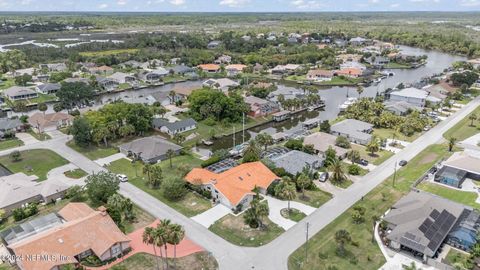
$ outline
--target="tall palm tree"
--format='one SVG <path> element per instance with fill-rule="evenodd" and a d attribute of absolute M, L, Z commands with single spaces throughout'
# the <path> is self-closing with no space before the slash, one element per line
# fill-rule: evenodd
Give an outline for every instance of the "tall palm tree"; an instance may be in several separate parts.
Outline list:
<path fill-rule="evenodd" d="M 295 184 L 289 181 L 282 181 L 277 187 L 275 191 L 277 196 L 288 201 L 288 212 L 290 212 L 291 211 L 290 206 L 290 201 L 294 199 L 296 196 L 296 189 Z"/>
<path fill-rule="evenodd" d="M 469 115 L 468 119 L 472 121 L 471 122 L 470 126 L 473 126 L 473 123 L 476 119 L 477 121 L 477 115 L 474 113 L 473 113 Z"/>
<path fill-rule="evenodd" d="M 359 98 L 364 91 L 364 88 L 361 86 L 357 86 L 357 89 L 356 90 L 359 95 Z"/>
<path fill-rule="evenodd" d="M 259 144 L 264 146 L 264 150 L 266 151 L 268 146 L 273 144 L 273 140 L 272 136 L 264 132 L 258 134 L 256 138 Z"/>
<path fill-rule="evenodd" d="M 161 233 L 162 240 L 165 251 L 166 265 L 166 269 L 168 269 L 168 257 L 167 248 L 168 240 L 170 232 L 171 226 L 171 220 L 167 219 L 162 219 L 164 220 L 160 220 L 160 222 L 157 227 Z"/>
<path fill-rule="evenodd" d="M 305 174 L 303 173 L 299 175 L 296 181 L 297 186 L 302 190 L 302 197 L 305 198 L 305 188 L 307 188 L 311 183 L 311 179 Z"/>
<path fill-rule="evenodd" d="M 449 138 L 448 149 L 449 147 L 449 152 L 452 152 L 453 148 L 455 145 L 457 141 L 457 138 L 452 136 L 452 137 Z"/>
<path fill-rule="evenodd" d="M 173 168 L 172 159 L 175 155 L 175 151 L 171 149 L 168 149 L 166 153 L 167 157 L 169 158 L 170 168 Z"/>
<path fill-rule="evenodd" d="M 143 175 L 144 173 L 147 177 L 147 181 L 151 182 L 150 181 L 151 175 L 153 168 L 154 167 L 150 164 L 145 164 L 145 166 L 143 168 Z"/>
<path fill-rule="evenodd" d="M 158 259 L 159 259 L 156 252 L 156 248 L 154 234 L 154 228 L 148 227 L 146 227 L 142 235 L 142 242 L 148 245 L 152 245 L 154 252 L 157 266 L 157 270 L 161 269 L 160 268 Z"/>
<path fill-rule="evenodd" d="M 165 244 L 165 240 L 166 232 L 164 228 L 159 224 L 158 224 L 156 228 L 152 230 L 152 236 L 154 245 L 158 247 L 160 251 L 160 258 L 163 258 L 162 248 Z M 167 261 L 167 256 L 165 256 L 165 261 Z M 165 266 L 162 268 L 166 269 Z M 169 263 L 167 262 L 166 262 L 167 264 Z"/>
<path fill-rule="evenodd" d="M 344 182 L 347 178 L 344 172 L 344 170 L 342 164 L 340 160 L 336 159 L 330 167 L 332 171 L 332 174 L 331 181 L 334 183 L 340 184 Z"/>
<path fill-rule="evenodd" d="M 185 236 L 185 231 L 181 225 L 177 224 L 171 224 L 170 226 L 168 239 L 168 243 L 174 245 L 174 269 L 177 269 L 176 264 L 176 248 L 178 244 L 182 241 Z"/>

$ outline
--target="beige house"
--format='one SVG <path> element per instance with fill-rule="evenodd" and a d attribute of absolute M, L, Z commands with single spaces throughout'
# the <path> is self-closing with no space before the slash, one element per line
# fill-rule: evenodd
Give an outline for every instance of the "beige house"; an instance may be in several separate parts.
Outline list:
<path fill-rule="evenodd" d="M 39 112 L 29 117 L 28 122 L 32 127 L 35 132 L 40 133 L 47 131 L 50 131 L 69 126 L 73 123 L 74 117 L 68 114 L 60 112 L 47 114 L 39 113 Z"/>

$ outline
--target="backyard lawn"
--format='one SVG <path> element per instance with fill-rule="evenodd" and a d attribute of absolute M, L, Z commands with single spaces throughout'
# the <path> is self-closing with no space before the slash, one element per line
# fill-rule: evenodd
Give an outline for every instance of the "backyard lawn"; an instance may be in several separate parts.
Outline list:
<path fill-rule="evenodd" d="M 478 120 L 474 121 L 474 125 L 473 126 L 469 125 L 471 124 L 471 120 L 469 120 L 467 116 L 446 132 L 443 135 L 444 138 L 448 139 L 451 137 L 455 137 L 459 141 L 465 140 L 466 139 L 480 132 L 480 130 L 478 127 Z M 472 113 L 472 114 L 476 114 L 478 117 L 480 114 L 480 107 L 479 105 Z"/>
<path fill-rule="evenodd" d="M 199 252 L 187 256 L 176 259 L 177 270 L 192 270 L 196 269 L 211 270 L 217 269 L 218 265 L 214 257 L 208 254 L 208 252 Z M 149 270 L 157 268 L 157 261 L 154 255 L 143 253 L 138 253 L 126 259 L 126 260 L 111 268 L 111 270 L 128 270 L 132 269 L 139 270 Z M 168 259 L 170 267 L 169 268 L 173 265 L 174 259 Z M 164 262 L 162 258 L 161 266 Z"/>
<path fill-rule="evenodd" d="M 158 189 L 153 189 L 149 187 L 143 173 L 143 164 L 139 163 L 133 164 L 128 159 L 121 159 L 111 163 L 108 167 L 110 171 L 116 174 L 125 174 L 128 178 L 130 183 L 143 190 L 169 206 L 173 208 L 186 216 L 191 217 L 201 213 L 211 208 L 211 202 L 197 194 L 192 192 L 187 192 L 186 196 L 182 199 L 177 201 L 168 200 L 164 195 L 164 191 L 161 187 Z M 172 162 L 173 168 L 170 168 L 169 161 L 166 160 L 158 164 L 162 169 L 164 179 L 176 178 L 180 178 L 193 168 L 200 166 L 201 160 L 198 159 L 190 155 L 183 155 L 172 158 Z"/>
<path fill-rule="evenodd" d="M 112 155 L 118 153 L 118 149 L 112 146 L 108 147 L 100 147 L 92 146 L 85 148 L 77 146 L 73 140 L 67 143 L 67 146 L 82 154 L 88 158 L 92 160 L 96 160 L 98 159 L 107 157 Z"/>
<path fill-rule="evenodd" d="M 0 141 L 0 150 L 4 150 L 20 146 L 24 145 L 23 141 L 22 141 L 18 139 L 10 139 L 6 140 Z"/>
<path fill-rule="evenodd" d="M 470 259 L 470 257 L 468 253 L 451 248 L 447 255 L 445 259 L 446 263 L 454 267 L 455 269 L 462 270 L 472 269 L 473 264 L 472 263 L 469 259 Z"/>
<path fill-rule="evenodd" d="M 215 222 L 209 229 L 211 231 L 228 241 L 236 245 L 254 247 L 265 245 L 277 237 L 285 231 L 267 218 L 263 218 L 263 222 L 265 227 L 264 229 L 253 229 L 244 223 L 243 214 L 236 216 L 230 214 Z"/>
<path fill-rule="evenodd" d="M 315 190 L 305 190 L 305 197 L 303 197 L 301 192 L 298 192 L 296 198 L 293 200 L 317 208 L 319 207 L 328 201 L 332 198 L 331 194 L 326 192 L 319 189 Z"/>
<path fill-rule="evenodd" d="M 475 208 L 480 209 L 480 205 L 475 202 L 478 196 L 478 194 L 474 192 L 468 192 L 446 187 L 438 184 L 432 183 L 424 182 L 417 186 L 417 188 L 437 195 L 459 203 L 471 206 Z"/>
<path fill-rule="evenodd" d="M 327 267 L 334 266 L 338 269 L 378 269 L 386 262 L 377 244 L 371 242 L 372 234 L 372 216 L 380 216 L 393 205 L 396 201 L 410 190 L 411 184 L 434 164 L 439 160 L 449 154 L 445 145 L 432 145 L 423 151 L 405 166 L 400 169 L 397 173 L 397 178 L 395 187 L 392 186 L 392 177 L 390 177 L 381 184 L 366 195 L 363 201 L 358 202 L 353 206 L 361 206 L 365 208 L 365 222 L 360 224 L 354 224 L 351 217 L 352 213 L 354 212 L 353 207 L 348 210 L 310 239 L 308 246 L 309 252 L 308 263 L 305 263 L 305 247 L 303 246 L 296 250 L 289 258 L 289 270 L 302 269 L 326 269 Z M 352 243 L 346 245 L 347 255 L 343 257 L 338 256 L 336 252 L 337 246 L 334 236 L 336 231 L 342 229 L 346 229 L 350 234 L 352 239 Z"/>
<path fill-rule="evenodd" d="M 37 175 L 40 181 L 48 179 L 46 176 L 49 171 L 53 169 L 69 163 L 69 162 L 51 150 L 37 149 L 34 150 L 29 150 L 20 152 L 21 156 L 21 160 L 15 162 L 11 159 L 9 155 L 4 156 L 0 157 L 0 164 L 4 165 L 8 169 L 14 173 L 22 172 L 28 175 Z"/>

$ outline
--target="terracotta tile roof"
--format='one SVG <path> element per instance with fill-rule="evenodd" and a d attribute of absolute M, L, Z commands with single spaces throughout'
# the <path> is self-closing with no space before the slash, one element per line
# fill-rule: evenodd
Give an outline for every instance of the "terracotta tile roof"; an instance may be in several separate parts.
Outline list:
<path fill-rule="evenodd" d="M 73 257 L 90 249 L 99 257 L 115 244 L 121 242 L 130 242 L 130 239 L 123 234 L 109 216 L 99 211 L 86 211 L 87 206 L 73 205 L 75 206 L 68 206 L 60 211 L 67 216 L 72 219 L 63 224 L 38 234 L 15 243 L 9 246 L 17 256 L 40 255 L 59 258 L 60 255 L 66 256 L 66 260 L 25 260 L 21 261 L 22 269 L 29 270 L 49 270 L 55 266 L 70 263 L 75 263 L 78 261 Z M 72 214 L 77 209 L 82 209 L 83 213 Z"/>
<path fill-rule="evenodd" d="M 214 70 L 216 71 L 220 69 L 220 65 L 214 64 L 202 64 L 197 66 L 199 67 L 199 68 L 203 70 Z"/>
<path fill-rule="evenodd" d="M 61 217 L 67 221 L 71 221 L 83 217 L 87 216 L 95 212 L 94 210 L 84 203 L 70 203 L 64 207 L 58 213 Z"/>
<path fill-rule="evenodd" d="M 362 70 L 361 70 L 357 68 L 344 68 L 346 69 L 337 70 L 335 73 L 338 75 L 352 75 L 359 76 L 363 74 Z"/>
<path fill-rule="evenodd" d="M 329 77 L 333 77 L 333 73 L 335 73 L 331 70 L 315 69 L 313 70 L 309 70 L 307 74 L 307 76 L 312 76 Z"/>
<path fill-rule="evenodd" d="M 210 183 L 214 185 L 216 189 L 224 195 L 234 206 L 238 204 L 246 194 L 253 194 L 252 190 L 256 187 L 260 187 L 266 189 L 275 180 L 280 178 L 272 172 L 261 162 L 252 162 L 250 163 L 245 163 L 221 173 L 217 174 L 204 169 L 196 168 L 186 175 L 185 179 L 192 184 L 198 185 L 199 184 L 206 184 Z"/>

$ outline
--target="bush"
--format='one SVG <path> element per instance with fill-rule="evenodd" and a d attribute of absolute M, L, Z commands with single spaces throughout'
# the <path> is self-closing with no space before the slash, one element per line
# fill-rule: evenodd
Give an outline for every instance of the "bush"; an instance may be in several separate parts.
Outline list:
<path fill-rule="evenodd" d="M 356 164 L 352 164 L 348 166 L 348 173 L 352 175 L 359 175 L 361 171 L 361 168 Z"/>
<path fill-rule="evenodd" d="M 211 117 L 210 117 L 206 119 L 202 122 L 206 125 L 209 126 L 213 126 L 217 123 L 215 119 Z"/>
<path fill-rule="evenodd" d="M 169 178 L 171 179 L 166 179 L 163 184 L 163 193 L 165 197 L 166 198 L 172 201 L 181 199 L 185 196 L 187 191 L 185 186 L 185 182 L 183 180 L 174 178 Z"/>
<path fill-rule="evenodd" d="M 17 150 L 16 150 L 12 152 L 9 156 L 12 162 L 17 162 L 22 160 L 21 153 Z"/>
<path fill-rule="evenodd" d="M 220 161 L 221 159 L 221 158 L 217 156 L 214 156 L 210 157 L 210 158 L 206 160 L 201 163 L 201 167 L 204 168 L 209 166 Z"/>
<path fill-rule="evenodd" d="M 340 147 L 347 149 L 351 147 L 349 140 L 346 137 L 342 136 L 338 136 L 336 139 L 336 140 L 335 144 Z"/>
<path fill-rule="evenodd" d="M 302 150 L 303 148 L 303 144 L 301 140 L 294 139 L 290 139 L 285 143 L 285 147 L 286 147 L 292 150 Z"/>

